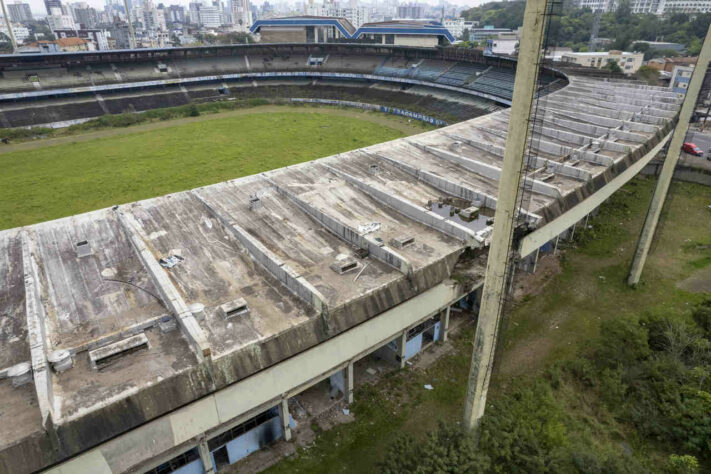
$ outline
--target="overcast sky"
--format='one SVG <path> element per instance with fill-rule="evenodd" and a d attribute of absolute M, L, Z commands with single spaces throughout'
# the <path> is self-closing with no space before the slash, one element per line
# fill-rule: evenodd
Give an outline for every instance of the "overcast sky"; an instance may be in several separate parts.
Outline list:
<path fill-rule="evenodd" d="M 45 15 L 46 13 L 43 0 L 19 0 L 24 3 L 26 2 L 30 3 L 33 13 L 40 15 Z M 450 3 L 461 6 L 471 7 L 486 3 L 486 0 L 448 0 Z M 65 3 L 73 3 L 76 1 L 83 1 L 98 9 L 103 9 L 105 4 L 105 0 L 61 0 Z M 192 0 L 154 0 L 155 4 L 162 3 L 166 5 L 175 4 L 180 4 L 187 7 L 188 3 Z M 436 0 L 416 0 L 416 1 L 435 5 L 439 2 Z M 265 1 L 263 0 L 252 0 L 252 3 L 260 5 Z M 16 0 L 5 0 L 6 3 L 15 3 Z M 268 0 L 272 3 L 276 3 L 280 0 Z M 315 0 L 315 3 L 319 2 L 321 0 Z M 295 1 L 291 1 L 287 3 L 295 3 Z"/>

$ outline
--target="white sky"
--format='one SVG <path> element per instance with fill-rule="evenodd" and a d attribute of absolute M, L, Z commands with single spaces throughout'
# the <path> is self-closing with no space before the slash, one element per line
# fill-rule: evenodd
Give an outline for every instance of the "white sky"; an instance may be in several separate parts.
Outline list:
<path fill-rule="evenodd" d="M 46 12 L 43 0 L 19 0 L 23 3 L 29 3 L 34 14 L 45 16 Z M 448 0 L 449 3 L 459 6 L 470 7 L 477 6 L 487 2 L 487 0 Z M 100 10 L 104 8 L 105 0 L 61 0 L 65 3 L 73 3 L 76 1 L 83 1 Z M 191 0 L 154 0 L 155 4 L 164 3 L 165 5 L 176 4 L 187 6 Z M 415 0 L 418 2 L 427 3 L 433 5 L 439 4 L 437 0 Z M 263 0 L 252 0 L 252 3 L 260 5 L 265 1 Z M 5 0 L 6 3 L 15 3 L 15 0 Z M 273 4 L 277 3 L 280 0 L 268 0 Z M 407 3 L 414 0 L 401 0 L 401 3 Z M 296 2 L 292 0 L 287 2 L 292 4 Z"/>

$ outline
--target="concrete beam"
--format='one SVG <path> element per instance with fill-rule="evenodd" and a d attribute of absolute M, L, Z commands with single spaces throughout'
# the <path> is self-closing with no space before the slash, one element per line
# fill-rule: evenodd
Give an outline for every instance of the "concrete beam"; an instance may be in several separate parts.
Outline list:
<path fill-rule="evenodd" d="M 596 80 L 590 80 L 584 76 L 575 76 L 573 82 L 577 85 L 579 84 L 594 88 L 617 92 L 635 92 L 644 93 L 650 96 L 661 97 L 679 98 L 679 94 L 659 86 L 653 86 L 625 80 L 619 80 L 607 79 L 602 81 Z"/>
<path fill-rule="evenodd" d="M 494 230 L 488 256 L 482 300 L 473 347 L 464 414 L 464 426 L 470 430 L 477 428 L 484 413 L 491 374 L 493 369 L 496 343 L 507 285 L 512 254 L 511 248 L 514 225 L 515 210 L 518 204 L 525 159 L 532 107 L 535 91 L 546 21 L 547 0 L 528 0 L 525 7 L 522 35 L 515 78 L 513 99 L 509 123 L 506 149 L 498 192 L 499 206 L 494 217 Z"/>
<path fill-rule="evenodd" d="M 556 174 L 570 178 L 583 181 L 588 181 L 592 179 L 592 173 L 586 170 L 535 155 L 528 155 L 526 159 L 527 166 L 535 169 L 544 168 Z M 548 153 L 562 157 L 565 157 L 573 152 L 573 148 L 560 145 L 542 140 L 537 136 L 535 140 L 529 139 L 529 144 L 533 153 L 540 152 Z M 495 154 L 502 159 L 504 155 L 504 148 L 494 145 L 468 139 L 455 135 L 451 136 L 456 140 L 462 141 L 470 146 L 492 154 Z"/>
<path fill-rule="evenodd" d="M 646 110 L 642 108 L 635 108 L 635 111 L 626 111 L 623 105 L 613 109 L 607 108 L 597 105 L 589 105 L 590 101 L 584 100 L 579 100 L 558 95 L 546 97 L 545 107 L 553 106 L 565 109 L 574 106 L 576 110 L 586 113 L 626 121 L 630 121 L 639 122 L 661 126 L 665 124 L 668 119 L 651 114 Z"/>
<path fill-rule="evenodd" d="M 472 202 L 477 200 L 481 201 L 486 208 L 495 210 L 497 201 L 496 197 L 474 189 L 464 184 L 460 184 L 408 164 L 377 153 L 367 153 L 407 173 L 421 181 L 448 194 L 462 198 Z M 543 218 L 538 215 L 523 209 L 521 211 L 529 225 L 536 227 Z"/>
<path fill-rule="evenodd" d="M 587 93 L 595 95 L 605 95 L 615 97 L 623 97 L 639 100 L 650 100 L 662 104 L 670 104 L 675 106 L 680 103 L 678 97 L 658 97 L 642 92 L 636 92 L 609 90 L 605 88 L 601 88 L 594 86 L 588 86 L 574 82 L 565 88 L 566 91 L 575 92 Z"/>
<path fill-rule="evenodd" d="M 636 97 L 631 97 L 627 94 L 621 95 L 616 95 L 603 92 L 598 93 L 585 90 L 580 90 L 573 87 L 567 87 L 557 93 L 561 95 L 585 98 L 608 102 L 615 104 L 626 104 L 640 106 L 649 106 L 657 110 L 672 111 L 676 112 L 678 108 L 676 103 L 671 103 L 661 102 L 648 96 Z"/>
<path fill-rule="evenodd" d="M 658 132 L 659 128 L 654 125 L 606 117 L 599 115 L 583 112 L 579 112 L 577 106 L 575 111 L 570 111 L 570 108 L 551 106 L 547 106 L 544 110 L 547 117 L 556 115 L 560 117 L 587 122 L 592 124 L 610 128 L 615 128 L 622 127 L 622 131 L 626 129 L 632 131 L 654 134 Z"/>
<path fill-rule="evenodd" d="M 659 108 L 655 102 L 647 102 L 634 99 L 627 99 L 620 97 L 603 98 L 593 95 L 587 95 L 579 93 L 562 91 L 555 96 L 558 98 L 563 98 L 568 102 L 578 102 L 593 106 L 605 108 L 612 108 L 633 113 L 643 113 L 648 115 L 670 119 L 676 116 L 677 112 L 675 106 L 668 105 L 668 109 Z"/>
<path fill-rule="evenodd" d="M 174 315 L 182 331 L 199 360 L 202 361 L 211 357 L 211 349 L 206 336 L 180 294 L 145 243 L 146 238 L 142 234 L 140 226 L 133 216 L 117 209 L 116 214 L 121 225 L 143 265 L 159 292 L 164 304 Z"/>
<path fill-rule="evenodd" d="M 327 318 L 328 309 L 325 297 L 316 288 L 297 272 L 284 262 L 275 254 L 241 227 L 234 220 L 220 212 L 210 200 L 202 196 L 197 189 L 190 191 L 221 224 L 225 226 L 247 251 L 251 257 L 295 295 L 312 306 L 318 312 Z"/>
<path fill-rule="evenodd" d="M 550 124 L 597 137 L 604 137 L 607 139 L 619 139 L 634 143 L 645 144 L 648 138 L 641 134 L 621 130 L 617 127 L 600 126 L 595 124 L 583 123 L 572 120 L 568 117 L 564 117 L 563 114 L 551 114 L 543 118 L 542 123 Z"/>
<path fill-rule="evenodd" d="M 568 211 L 521 239 L 519 252 L 522 259 L 535 252 L 543 245 L 562 233 L 584 218 L 642 170 L 661 150 L 670 138 L 671 133 L 663 139 L 649 152 L 592 195 Z"/>
<path fill-rule="evenodd" d="M 424 208 L 411 203 L 388 192 L 377 188 L 335 168 L 327 165 L 323 165 L 330 171 L 350 184 L 364 192 L 376 200 L 388 206 L 409 218 L 426 226 L 451 236 L 465 243 L 467 247 L 476 248 L 483 246 L 485 237 L 470 229 Z"/>
<path fill-rule="evenodd" d="M 549 138 L 555 139 L 570 143 L 578 147 L 586 145 L 592 145 L 594 141 L 599 145 L 601 149 L 612 151 L 612 152 L 625 154 L 632 151 L 632 147 L 611 141 L 601 138 L 594 138 L 555 128 L 547 127 L 535 123 L 534 128 L 535 132 Z"/>
<path fill-rule="evenodd" d="M 291 201 L 303 211 L 326 228 L 330 232 L 337 237 L 350 244 L 363 249 L 367 250 L 372 257 L 398 270 L 409 277 L 413 274 L 413 265 L 404 257 L 391 248 L 376 241 L 371 237 L 361 233 L 347 224 L 335 218 L 324 213 L 285 188 L 279 185 L 267 176 L 263 175 L 265 180 L 271 184 L 281 194 Z"/>
<path fill-rule="evenodd" d="M 27 336 L 29 344 L 31 363 L 38 404 L 40 411 L 42 424 L 45 429 L 51 429 L 54 423 L 54 403 L 51 368 L 47 361 L 48 351 L 48 343 L 46 337 L 46 315 L 41 295 L 39 273 L 33 254 L 31 240 L 28 233 L 25 229 L 21 234 L 21 244 L 25 297 L 25 309 L 27 321 Z"/>
<path fill-rule="evenodd" d="M 203 434 L 233 421 L 258 407 L 276 406 L 282 399 L 284 394 L 306 382 L 319 377 L 388 343 L 409 327 L 431 317 L 444 307 L 457 301 L 462 295 L 462 290 L 456 283 L 450 281 L 435 286 L 365 322 L 322 343 L 240 381 L 127 432 L 48 470 L 51 474 L 62 474 L 78 472 L 107 473 L 122 473 L 140 466 L 161 453 L 192 440 L 194 446 Z M 155 444 L 145 440 L 159 440 Z"/>
<path fill-rule="evenodd" d="M 496 181 L 500 181 L 502 170 L 501 168 L 447 151 L 414 142 L 409 142 L 414 146 L 451 162 L 459 165 L 476 173 Z M 527 187 L 536 193 L 557 199 L 561 199 L 561 193 L 556 187 L 542 181 L 528 177 L 524 178 Z"/>
<path fill-rule="evenodd" d="M 675 128 L 663 167 L 658 179 L 657 183 L 635 252 L 627 281 L 629 285 L 635 287 L 639 282 L 657 227 L 662 210 L 681 151 L 681 148 L 687 134 L 690 120 L 696 106 L 699 95 L 711 58 L 711 25 L 709 28 L 686 92 L 686 97 L 681 108 L 678 122 Z"/>

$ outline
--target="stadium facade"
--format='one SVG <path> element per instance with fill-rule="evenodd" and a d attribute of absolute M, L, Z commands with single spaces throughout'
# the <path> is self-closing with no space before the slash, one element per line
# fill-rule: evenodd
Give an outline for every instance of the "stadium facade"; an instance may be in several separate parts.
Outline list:
<path fill-rule="evenodd" d="M 238 458 L 248 435 L 258 444 L 291 435 L 290 399 L 321 380 L 332 379 L 350 402 L 358 362 L 373 351 L 388 351 L 400 365 L 421 347 L 422 338 L 446 338 L 451 306 L 464 299 L 475 305 L 485 266 L 508 121 L 508 110 L 500 111 L 421 134 L 253 176 L 34 225 L 0 232 L 0 274 L 6 275 L 0 294 L 3 329 L 0 333 L 0 471 L 101 472 L 148 471 L 159 466 L 189 466 L 209 473 L 219 457 Z M 3 123 L 19 120 L 12 107 L 36 107 L 37 123 L 74 117 L 70 104 L 107 102 L 135 92 L 190 95 L 195 82 L 215 90 L 264 77 L 332 77 L 342 81 L 417 81 L 429 87 L 506 104 L 510 99 L 514 67 L 510 61 L 415 48 L 389 48 L 334 45 L 319 67 L 308 64 L 316 50 L 303 46 L 213 48 L 0 58 L 4 79 L 0 99 Z M 516 234 L 522 266 L 551 241 L 564 234 L 643 168 L 662 148 L 677 117 L 681 97 L 667 89 L 546 70 L 525 182 L 529 200 L 520 211 Z M 68 115 L 41 117 L 54 106 Z"/>

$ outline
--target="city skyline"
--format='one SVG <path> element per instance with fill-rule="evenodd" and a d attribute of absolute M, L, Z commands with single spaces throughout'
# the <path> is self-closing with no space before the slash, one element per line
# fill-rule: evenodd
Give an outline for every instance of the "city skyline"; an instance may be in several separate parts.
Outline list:
<path fill-rule="evenodd" d="M 44 0 L 21 0 L 22 3 L 28 3 L 35 18 L 46 16 Z M 459 6 L 472 7 L 478 6 L 488 2 L 484 0 L 446 0 L 451 4 Z M 98 10 L 103 10 L 105 5 L 105 0 L 77 0 L 68 1 L 64 0 L 63 4 L 73 3 L 84 1 L 92 7 Z M 271 4 L 284 3 L 295 5 L 297 3 L 305 3 L 294 0 L 254 0 L 249 3 L 256 5 L 262 5 L 265 1 L 269 1 Z M 155 4 L 162 3 L 166 6 L 171 5 L 180 5 L 187 8 L 189 4 L 193 0 L 168 0 L 164 1 L 156 1 Z M 413 3 L 424 3 L 430 5 L 437 5 L 440 0 L 421 0 Z M 15 0 L 5 0 L 6 5 L 16 2 Z M 314 4 L 320 4 L 321 2 L 315 1 Z M 400 3 L 411 3 L 406 1 Z"/>

